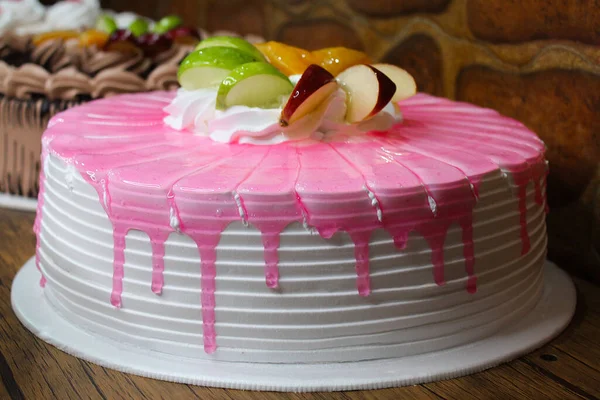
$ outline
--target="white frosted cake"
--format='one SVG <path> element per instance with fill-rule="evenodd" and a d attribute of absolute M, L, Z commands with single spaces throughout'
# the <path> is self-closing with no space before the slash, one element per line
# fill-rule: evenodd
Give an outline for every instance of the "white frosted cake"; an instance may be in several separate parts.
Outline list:
<path fill-rule="evenodd" d="M 408 84 L 386 66 L 355 65 L 333 79 L 312 64 L 277 106 L 249 103 L 247 92 L 260 83 L 265 92 L 282 91 L 288 78 L 260 65 L 257 73 L 235 74 L 236 69 L 193 62 L 191 72 L 218 75 L 219 67 L 235 78 L 228 92 L 186 75 L 180 69 L 181 91 L 118 96 L 82 105 L 53 117 L 43 138 L 43 168 L 36 226 L 38 235 L 37 264 L 41 272 L 44 298 L 66 321 L 98 337 L 152 352 L 186 358 L 249 363 L 311 364 L 395 359 L 452 349 L 487 338 L 522 320 L 537 305 L 543 290 L 546 249 L 545 203 L 546 166 L 543 143 L 522 124 L 486 109 L 422 94 L 394 97 Z"/>

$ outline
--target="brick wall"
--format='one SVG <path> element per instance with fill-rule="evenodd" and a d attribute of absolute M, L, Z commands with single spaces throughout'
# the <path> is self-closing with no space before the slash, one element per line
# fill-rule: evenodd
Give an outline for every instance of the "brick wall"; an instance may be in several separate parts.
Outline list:
<path fill-rule="evenodd" d="M 415 76 L 420 90 L 497 109 L 502 113 L 520 120 L 538 133 L 547 144 L 551 170 L 549 181 L 549 198 L 552 211 L 548 218 L 550 257 L 575 271 L 600 281 L 600 28 L 600 0 L 580 1 L 558 0 L 276 0 L 113 0 L 103 2 L 108 7 L 134 10 L 155 17 L 173 12 L 179 13 L 189 24 L 196 24 L 212 31 L 222 29 L 235 30 L 244 34 L 251 33 L 311 49 L 327 46 L 342 45 L 364 50 L 375 58 L 403 66 Z"/>

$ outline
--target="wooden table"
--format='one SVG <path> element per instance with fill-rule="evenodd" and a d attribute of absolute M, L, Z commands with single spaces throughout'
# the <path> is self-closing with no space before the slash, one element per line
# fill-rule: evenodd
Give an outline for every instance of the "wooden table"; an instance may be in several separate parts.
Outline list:
<path fill-rule="evenodd" d="M 0 210 L 0 399 L 103 399 L 138 398 L 197 399 L 423 399 L 549 399 L 600 398 L 600 291 L 598 287 L 584 281 L 575 279 L 578 290 L 578 303 L 576 316 L 567 330 L 550 344 L 535 352 L 510 363 L 473 375 L 457 379 L 408 387 L 371 391 L 359 391 L 340 393 L 287 394 L 267 392 L 250 392 L 199 387 L 153 380 L 106 369 L 70 356 L 38 339 L 22 326 L 12 311 L 10 303 L 10 288 L 16 272 L 34 253 L 35 239 L 32 230 L 34 213 Z"/>

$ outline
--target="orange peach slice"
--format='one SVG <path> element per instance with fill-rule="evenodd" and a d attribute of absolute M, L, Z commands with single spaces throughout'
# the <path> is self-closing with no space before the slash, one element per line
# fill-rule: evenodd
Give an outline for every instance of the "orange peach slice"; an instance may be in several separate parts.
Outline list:
<path fill-rule="evenodd" d="M 314 63 L 312 55 L 309 51 L 274 41 L 264 43 L 260 43 L 255 45 L 273 66 L 274 66 L 287 76 L 301 74 L 305 71 L 308 66 Z"/>
<path fill-rule="evenodd" d="M 34 46 L 38 46 L 47 41 L 59 39 L 66 40 L 77 38 L 80 36 L 80 32 L 73 30 L 64 30 L 62 31 L 54 31 L 40 34 L 36 35 L 32 38 L 32 43 Z"/>
<path fill-rule="evenodd" d="M 103 48 L 107 42 L 109 38 L 109 34 L 105 32 L 93 29 L 91 29 L 82 33 L 79 37 L 79 42 L 80 46 L 85 47 L 90 47 L 95 46 L 98 48 Z"/>
<path fill-rule="evenodd" d="M 371 62 L 370 58 L 363 52 L 343 47 L 335 47 L 331 48 L 326 48 L 318 50 L 312 52 L 314 62 L 326 69 L 335 76 L 336 76 L 346 69 L 355 65 L 362 64 L 370 64 Z"/>

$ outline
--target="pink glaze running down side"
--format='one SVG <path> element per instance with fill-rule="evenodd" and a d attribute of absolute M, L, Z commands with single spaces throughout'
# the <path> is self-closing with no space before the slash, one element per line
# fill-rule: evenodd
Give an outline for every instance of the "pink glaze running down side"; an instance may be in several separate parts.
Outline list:
<path fill-rule="evenodd" d="M 521 224 L 522 254 L 528 253 L 530 246 L 526 220 L 526 186 L 533 181 L 536 202 L 541 205 L 545 202 L 542 193 L 546 172 L 543 143 L 520 123 L 500 115 L 494 111 L 421 94 L 399 103 L 405 120 L 386 133 L 342 138 L 329 142 L 291 142 L 270 146 L 260 146 L 216 143 L 205 137 L 175 131 L 163 124 L 163 108 L 173 99 L 174 93 L 157 92 L 149 94 L 128 95 L 92 102 L 65 112 L 53 118 L 43 138 L 45 156 L 50 153 L 73 165 L 94 188 L 113 226 L 114 238 L 114 262 L 112 304 L 120 308 L 123 284 L 125 236 L 130 229 L 140 230 L 149 235 L 153 253 L 151 290 L 158 295 L 163 291 L 164 243 L 175 229 L 192 238 L 197 245 L 200 258 L 204 348 L 209 353 L 216 351 L 215 308 L 216 249 L 223 231 L 233 220 L 249 223 L 261 231 L 264 248 L 266 286 L 278 287 L 278 249 L 280 232 L 292 222 L 303 222 L 317 230 L 322 237 L 329 238 L 339 231 L 347 232 L 355 245 L 358 295 L 368 296 L 371 290 L 369 272 L 369 242 L 373 230 L 381 228 L 388 230 L 400 252 L 405 247 L 409 233 L 415 231 L 423 236 L 432 248 L 432 278 L 439 286 L 445 283 L 443 250 L 447 229 L 456 222 L 462 229 L 465 265 L 465 290 L 476 292 L 476 261 L 474 257 L 472 214 L 478 198 L 480 180 L 485 174 L 500 169 L 511 174 L 516 185 Z M 40 199 L 35 229 L 39 236 L 43 203 L 44 173 L 42 173 Z"/>

